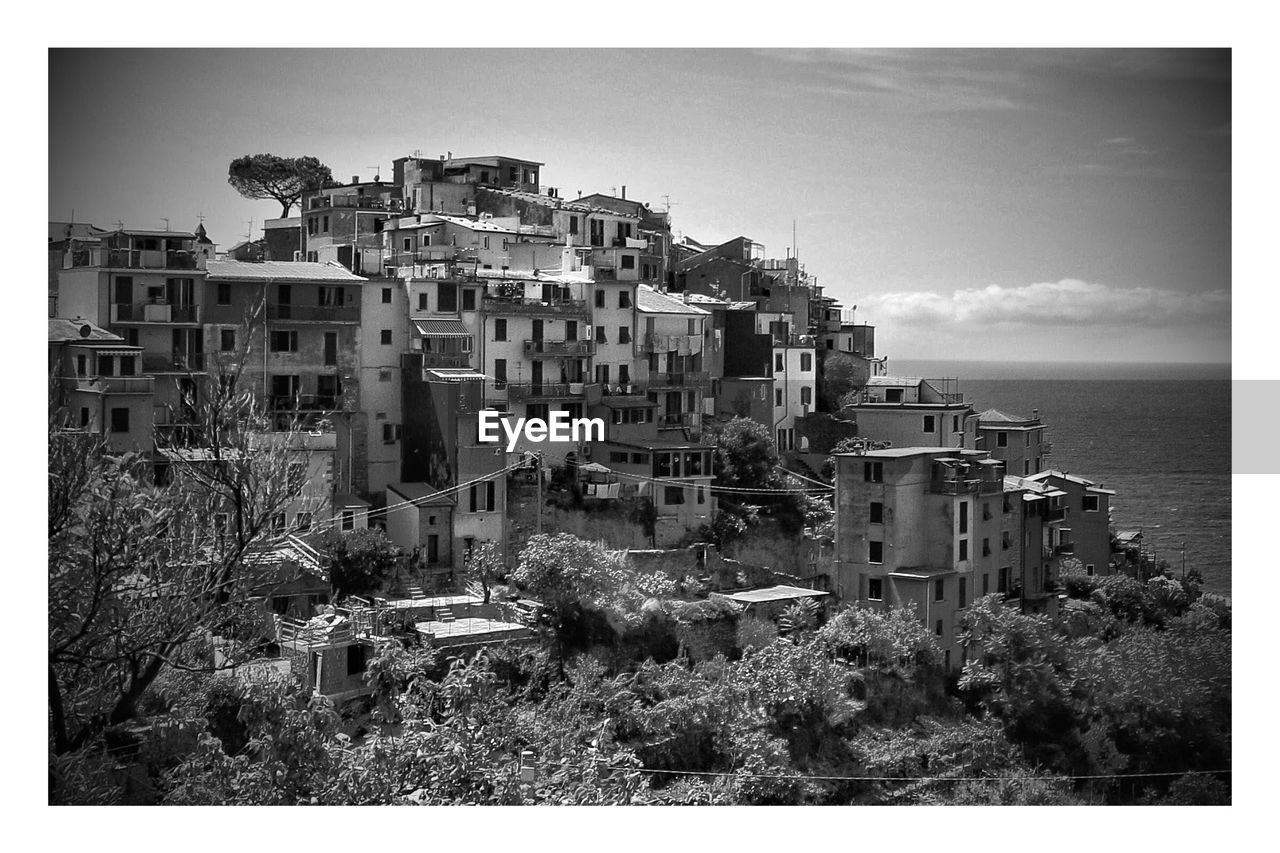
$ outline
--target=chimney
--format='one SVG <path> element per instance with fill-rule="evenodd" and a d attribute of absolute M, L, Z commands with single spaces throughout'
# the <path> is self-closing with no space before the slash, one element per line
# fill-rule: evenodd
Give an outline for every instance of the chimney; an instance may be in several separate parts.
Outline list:
<path fill-rule="evenodd" d="M 352 178 L 352 184 L 357 184 L 361 181 L 358 175 L 353 175 Z"/>
<path fill-rule="evenodd" d="M 622 185 L 621 188 L 621 197 L 624 201 L 626 198 L 626 185 Z"/>

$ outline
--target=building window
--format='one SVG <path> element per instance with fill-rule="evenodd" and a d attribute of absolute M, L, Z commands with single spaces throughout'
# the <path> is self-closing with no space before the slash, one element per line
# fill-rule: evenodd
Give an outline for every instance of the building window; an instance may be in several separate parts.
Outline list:
<path fill-rule="evenodd" d="M 1003 567 L 999 569 L 998 582 L 998 592 L 1003 593 L 1008 592 L 1009 573 L 1010 571 L 1009 567 Z"/>
<path fill-rule="evenodd" d="M 457 311 L 457 293 L 458 289 L 456 285 L 451 283 L 441 283 L 438 287 L 438 311 L 442 313 L 453 313 Z"/>
<path fill-rule="evenodd" d="M 341 515 L 341 529 L 345 531 L 354 530 L 354 513 L 351 511 L 343 511 Z"/>
<path fill-rule="evenodd" d="M 925 415 L 923 422 L 923 432 L 927 434 L 935 433 L 936 429 L 935 424 L 935 415 Z"/>
<path fill-rule="evenodd" d="M 1002 539 L 1001 544 L 1002 550 L 1009 550 L 1011 546 L 1011 535 L 1007 530 L 1002 533 Z"/>
<path fill-rule="evenodd" d="M 296 352 L 298 348 L 298 333 L 295 331 L 288 331 L 276 330 L 271 332 L 271 342 L 270 347 L 272 352 Z"/>
<path fill-rule="evenodd" d="M 872 462 L 868 461 L 864 463 L 864 481 L 874 483 L 883 483 L 883 462 Z"/>
<path fill-rule="evenodd" d="M 812 354 L 806 352 L 801 354 L 800 369 L 803 372 L 808 372 L 812 370 L 812 361 L 813 359 Z"/>
<path fill-rule="evenodd" d="M 618 307 L 622 309 L 626 309 L 631 307 L 630 293 L 626 290 L 619 291 Z"/>
<path fill-rule="evenodd" d="M 985 595 L 989 594 L 989 575 L 984 573 L 982 577 L 982 593 L 985 597 Z"/>
<path fill-rule="evenodd" d="M 602 326 L 596 326 L 596 342 L 600 344 L 608 343 L 606 329 Z"/>
<path fill-rule="evenodd" d="M 664 505 L 680 505 L 684 504 L 684 489 L 680 486 L 666 486 L 664 489 Z"/>
<path fill-rule="evenodd" d="M 632 453 L 630 462 L 633 464 L 647 464 L 649 460 L 648 454 L 643 453 Z"/>
<path fill-rule="evenodd" d="M 625 326 L 621 326 L 619 329 L 618 344 L 629 344 L 631 340 L 629 327 Z"/>
<path fill-rule="evenodd" d="M 876 524 L 883 524 L 883 512 L 884 506 L 882 502 L 870 502 L 869 507 L 869 523 Z"/>
<path fill-rule="evenodd" d="M 391 345 L 393 341 L 392 330 L 387 329 L 383 329 L 380 333 L 381 345 Z"/>
<path fill-rule="evenodd" d="M 635 263 L 636 259 L 634 255 L 627 254 L 621 256 L 621 268 L 624 269 L 631 270 L 635 269 Z"/>
<path fill-rule="evenodd" d="M 805 386 L 800 389 L 800 400 L 802 405 L 812 405 L 812 388 Z"/>
<path fill-rule="evenodd" d="M 958 580 L 958 608 L 965 608 L 967 601 L 967 578 L 961 576 Z"/>
<path fill-rule="evenodd" d="M 345 303 L 345 288 L 341 287 L 337 287 L 321 286 L 318 292 L 318 301 L 320 306 L 325 307 L 342 307 Z"/>
<path fill-rule="evenodd" d="M 390 304 L 392 301 L 392 288 L 382 288 L 381 291 L 382 303 L 386 304 Z"/>
<path fill-rule="evenodd" d="M 960 419 L 958 415 L 953 415 L 952 432 L 961 432 Z"/>
<path fill-rule="evenodd" d="M 220 335 L 220 351 L 225 352 L 233 352 L 236 348 L 236 334 L 234 329 L 222 329 Z"/>
<path fill-rule="evenodd" d="M 229 282 L 219 282 L 217 285 L 216 297 L 218 306 L 227 306 L 231 305 L 231 286 Z"/>
<path fill-rule="evenodd" d="M 989 556 L 991 553 L 990 541 L 989 538 L 984 538 L 982 545 L 982 556 Z"/>
<path fill-rule="evenodd" d="M 783 405 L 783 391 L 780 389 L 775 389 L 775 406 L 779 407 Z"/>
<path fill-rule="evenodd" d="M 867 599 L 875 601 L 883 601 L 883 580 L 880 578 L 870 578 L 868 581 L 868 592 Z"/>
<path fill-rule="evenodd" d="M 575 235 L 579 233 L 579 223 L 577 215 L 570 215 L 568 222 L 568 234 Z"/>
<path fill-rule="evenodd" d="M 784 356 L 780 353 L 775 355 L 775 372 L 785 372 L 784 361 Z"/>
<path fill-rule="evenodd" d="M 494 376 L 496 388 L 500 390 L 505 387 L 507 380 L 507 359 L 495 359 L 494 364 Z"/>
<path fill-rule="evenodd" d="M 347 676 L 351 677 L 359 675 L 366 671 L 367 657 L 367 647 L 360 643 L 356 643 L 347 647 L 347 666 L 346 668 Z"/>
<path fill-rule="evenodd" d="M 384 382 L 392 381 L 393 376 L 391 368 L 379 368 L 379 381 Z"/>
<path fill-rule="evenodd" d="M 274 532 L 281 533 L 285 531 L 287 524 L 286 514 L 283 512 L 272 514 L 271 521 L 271 527 Z"/>
<path fill-rule="evenodd" d="M 943 636 L 944 631 L 943 626 L 943 620 L 937 620 L 935 624 L 935 631 L 936 635 L 940 637 Z"/>
<path fill-rule="evenodd" d="M 628 462 L 628 453 L 625 452 L 611 451 L 609 455 L 609 460 L 611 463 L 624 464 Z"/>
<path fill-rule="evenodd" d="M 384 423 L 382 426 L 383 440 L 384 444 L 392 444 L 400 440 L 402 434 L 401 429 L 401 425 L 397 424 Z"/>
<path fill-rule="evenodd" d="M 595 306 L 599 308 L 606 308 L 606 292 L 602 289 L 597 289 L 595 292 Z"/>
<path fill-rule="evenodd" d="M 88 427 L 90 423 L 90 409 L 87 407 L 81 407 L 80 412 L 80 423 L 81 427 Z"/>
<path fill-rule="evenodd" d="M 428 311 L 428 294 L 424 292 L 419 294 L 418 303 L 418 309 L 421 311 Z"/>
<path fill-rule="evenodd" d="M 868 563 L 879 564 L 883 562 L 883 541 L 870 540 L 868 544 Z"/>
<path fill-rule="evenodd" d="M 945 601 L 945 578 L 940 578 L 934 581 L 934 598 L 935 602 Z"/>
<path fill-rule="evenodd" d="M 1085 568 L 1087 576 L 1095 576 L 1095 564 L 1086 564 Z"/>
<path fill-rule="evenodd" d="M 321 233 L 329 233 L 329 216 L 325 214 L 322 218 Z"/>
<path fill-rule="evenodd" d="M 1087 512 L 1099 512 L 1100 500 L 1098 495 L 1085 495 L 1083 498 L 1083 510 Z"/>
<path fill-rule="evenodd" d="M 476 310 L 476 291 L 472 288 L 465 288 L 462 293 L 462 311 L 472 311 Z"/>
<path fill-rule="evenodd" d="M 968 532 L 969 526 L 969 501 L 961 501 L 959 505 L 959 532 L 963 534 Z"/>
<path fill-rule="evenodd" d="M 129 433 L 129 408 L 111 408 L 111 431 L 114 433 Z"/>
<path fill-rule="evenodd" d="M 959 542 L 959 560 L 963 561 L 969 559 L 969 552 L 968 550 L 969 540 L 965 539 L 961 539 Z"/>
<path fill-rule="evenodd" d="M 996 434 L 996 447 L 1008 447 L 1008 436 L 1007 432 L 1001 431 Z"/>
<path fill-rule="evenodd" d="M 507 320 L 499 318 L 494 320 L 494 341 L 507 341 Z"/>

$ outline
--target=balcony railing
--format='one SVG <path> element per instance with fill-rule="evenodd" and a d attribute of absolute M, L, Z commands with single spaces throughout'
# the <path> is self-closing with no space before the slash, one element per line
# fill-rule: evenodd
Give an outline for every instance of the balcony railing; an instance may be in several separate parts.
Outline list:
<path fill-rule="evenodd" d="M 702 337 L 694 335 L 643 334 L 638 341 L 638 348 L 641 353 L 656 353 L 679 352 L 690 354 L 696 354 L 702 351 Z"/>
<path fill-rule="evenodd" d="M 386 201 L 380 198 L 353 194 L 319 196 L 308 199 L 308 210 L 314 210 L 332 208 L 354 208 L 368 210 L 376 210 L 397 211 L 405 209 L 402 201 L 398 199 L 393 199 Z"/>
<path fill-rule="evenodd" d="M 149 376 L 84 376 L 75 378 L 76 388 L 80 390 L 97 392 L 107 394 L 137 394 L 152 393 L 154 389 L 154 378 Z"/>
<path fill-rule="evenodd" d="M 1074 554 L 1075 548 L 1075 542 L 1066 542 L 1058 544 L 1054 549 L 1053 548 L 1055 555 L 1061 555 L 1065 554 L 1067 555 Z"/>
<path fill-rule="evenodd" d="M 135 269 L 187 270 L 196 270 L 201 268 L 201 258 L 192 251 L 182 250 L 139 250 L 98 248 L 77 250 L 68 254 L 67 263 L 72 267 L 101 267 Z"/>
<path fill-rule="evenodd" d="M 440 368 L 466 368 L 470 366 L 470 355 L 465 353 L 442 353 L 422 352 L 422 365 L 423 369 Z"/>
<path fill-rule="evenodd" d="M 524 340 L 524 352 L 526 356 L 537 357 L 589 357 L 595 354 L 596 345 L 594 341 L 586 340 L 559 341 L 555 340 Z"/>
<path fill-rule="evenodd" d="M 1050 522 L 1061 521 L 1065 520 L 1067 513 L 1066 507 L 1061 507 L 1054 509 L 1052 508 L 1047 511 L 1046 516 L 1046 521 Z"/>
<path fill-rule="evenodd" d="M 576 299 L 555 299 L 548 301 L 528 298 L 501 296 L 486 294 L 483 299 L 483 306 L 485 310 L 498 314 L 519 315 L 567 315 L 589 319 L 589 310 L 585 301 Z"/>
<path fill-rule="evenodd" d="M 649 373 L 649 388 L 707 388 L 710 384 L 710 374 L 705 372 L 683 372 L 679 373 Z"/>
<path fill-rule="evenodd" d="M 206 367 L 206 356 L 202 353 L 173 353 L 168 355 L 158 354 L 143 354 L 142 359 L 142 368 L 145 373 L 172 373 L 203 372 Z"/>
<path fill-rule="evenodd" d="M 148 301 L 133 304 L 117 303 L 112 305 L 112 323 L 170 323 L 195 324 L 200 322 L 200 307 L 196 305 L 177 305 L 159 301 Z"/>
<path fill-rule="evenodd" d="M 937 494 L 954 495 L 968 494 L 979 489 L 982 483 L 979 479 L 968 479 L 955 478 L 938 480 L 931 483 L 930 491 Z"/>
<path fill-rule="evenodd" d="M 513 383 L 507 382 L 506 387 L 510 401 L 518 401 L 544 397 L 551 398 L 572 397 L 582 396 L 584 392 L 584 383 Z M 495 390 L 500 390 L 499 383 L 495 383 Z"/>
<path fill-rule="evenodd" d="M 659 427 L 695 427 L 699 425 L 700 421 L 700 414 L 695 412 L 676 412 L 672 413 L 665 413 L 659 417 L 658 421 Z"/>
<path fill-rule="evenodd" d="M 303 306 L 288 304 L 268 304 L 267 309 L 267 321 L 306 322 L 359 322 L 359 308 L 354 306 Z"/>

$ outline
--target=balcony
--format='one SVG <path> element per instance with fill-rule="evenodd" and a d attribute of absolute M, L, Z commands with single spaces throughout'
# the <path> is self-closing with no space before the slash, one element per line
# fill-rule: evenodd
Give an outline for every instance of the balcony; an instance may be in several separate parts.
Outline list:
<path fill-rule="evenodd" d="M 697 335 L 680 335 L 644 334 L 638 340 L 638 350 L 642 353 L 662 353 L 675 352 L 686 355 L 695 355 L 702 352 L 702 337 Z"/>
<path fill-rule="evenodd" d="M 76 390 L 87 391 L 106 394 L 148 394 L 154 391 L 154 378 L 149 376 L 82 376 L 74 378 Z"/>
<path fill-rule="evenodd" d="M 957 495 L 970 494 L 981 487 L 982 481 L 978 479 L 953 478 L 934 481 L 930 487 L 930 492 L 937 494 L 950 495 Z"/>
<path fill-rule="evenodd" d="M 710 374 L 705 372 L 683 372 L 681 373 L 649 373 L 649 389 L 669 388 L 710 389 Z"/>
<path fill-rule="evenodd" d="M 505 383 L 510 401 L 521 401 L 545 398 L 552 399 L 567 397 L 579 397 L 583 395 L 585 383 Z M 495 390 L 502 390 L 499 383 L 495 383 Z"/>
<path fill-rule="evenodd" d="M 1065 507 L 1060 507 L 1055 509 L 1052 508 L 1047 511 L 1045 519 L 1048 522 L 1058 522 L 1066 520 L 1067 511 Z"/>
<path fill-rule="evenodd" d="M 483 299 L 483 309 L 498 315 L 544 316 L 564 316 L 580 318 L 586 320 L 591 317 L 585 300 L 571 299 L 555 299 L 548 301 L 521 297 L 486 294 Z"/>
<path fill-rule="evenodd" d="M 150 323 L 173 324 L 200 324 L 200 307 L 195 305 L 176 305 L 163 301 L 145 301 L 133 304 L 123 303 L 112 304 L 111 323 Z"/>
<path fill-rule="evenodd" d="M 353 194 L 331 195 L 314 197 L 307 200 L 307 210 L 314 210 L 336 208 L 351 208 L 365 210 L 374 210 L 394 212 L 404 210 L 404 203 L 398 199 L 383 200 L 377 197 Z"/>
<path fill-rule="evenodd" d="M 1061 543 L 1054 547 L 1053 551 L 1055 555 L 1069 555 L 1074 554 L 1075 548 L 1075 542 L 1064 542 L 1066 543 Z"/>
<path fill-rule="evenodd" d="M 277 322 L 354 323 L 359 321 L 359 308 L 355 306 L 303 306 L 288 304 L 268 304 L 267 309 L 267 320 Z"/>
<path fill-rule="evenodd" d="M 470 355 L 466 353 L 441 353 L 421 352 L 423 369 L 444 368 L 470 368 Z M 424 376 L 424 381 L 428 378 Z"/>
<path fill-rule="evenodd" d="M 563 341 L 549 340 L 524 340 L 524 355 L 531 357 L 557 358 L 568 357 L 589 357 L 595 354 L 596 346 L 594 341 L 588 340 L 567 340 Z"/>
<path fill-rule="evenodd" d="M 160 354 L 143 354 L 142 359 L 142 368 L 144 373 L 174 373 L 203 372 L 206 368 L 206 356 L 202 353 L 186 353 L 176 352 L 168 355 Z"/>
<path fill-rule="evenodd" d="M 700 424 L 700 414 L 695 412 L 674 412 L 661 415 L 658 420 L 658 424 L 660 428 L 679 428 L 683 427 L 687 428 L 698 427 Z"/>
<path fill-rule="evenodd" d="M 81 267 L 92 267 L 134 269 L 177 270 L 195 270 L 203 268 L 201 256 L 197 256 L 193 251 L 179 250 L 140 250 L 95 248 L 78 250 L 68 253 L 65 263 L 66 268 Z"/>

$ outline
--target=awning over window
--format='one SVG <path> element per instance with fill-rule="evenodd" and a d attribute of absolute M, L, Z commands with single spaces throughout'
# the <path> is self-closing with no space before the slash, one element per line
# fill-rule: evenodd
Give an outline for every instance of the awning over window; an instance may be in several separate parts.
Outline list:
<path fill-rule="evenodd" d="M 143 351 L 141 348 L 118 349 L 94 347 L 93 352 L 99 356 L 107 356 L 138 357 L 142 355 Z"/>
<path fill-rule="evenodd" d="M 413 322 L 419 334 L 424 337 L 472 337 L 472 333 L 468 331 L 461 319 L 442 318 L 444 319 L 428 318 L 418 319 L 414 318 Z"/>

